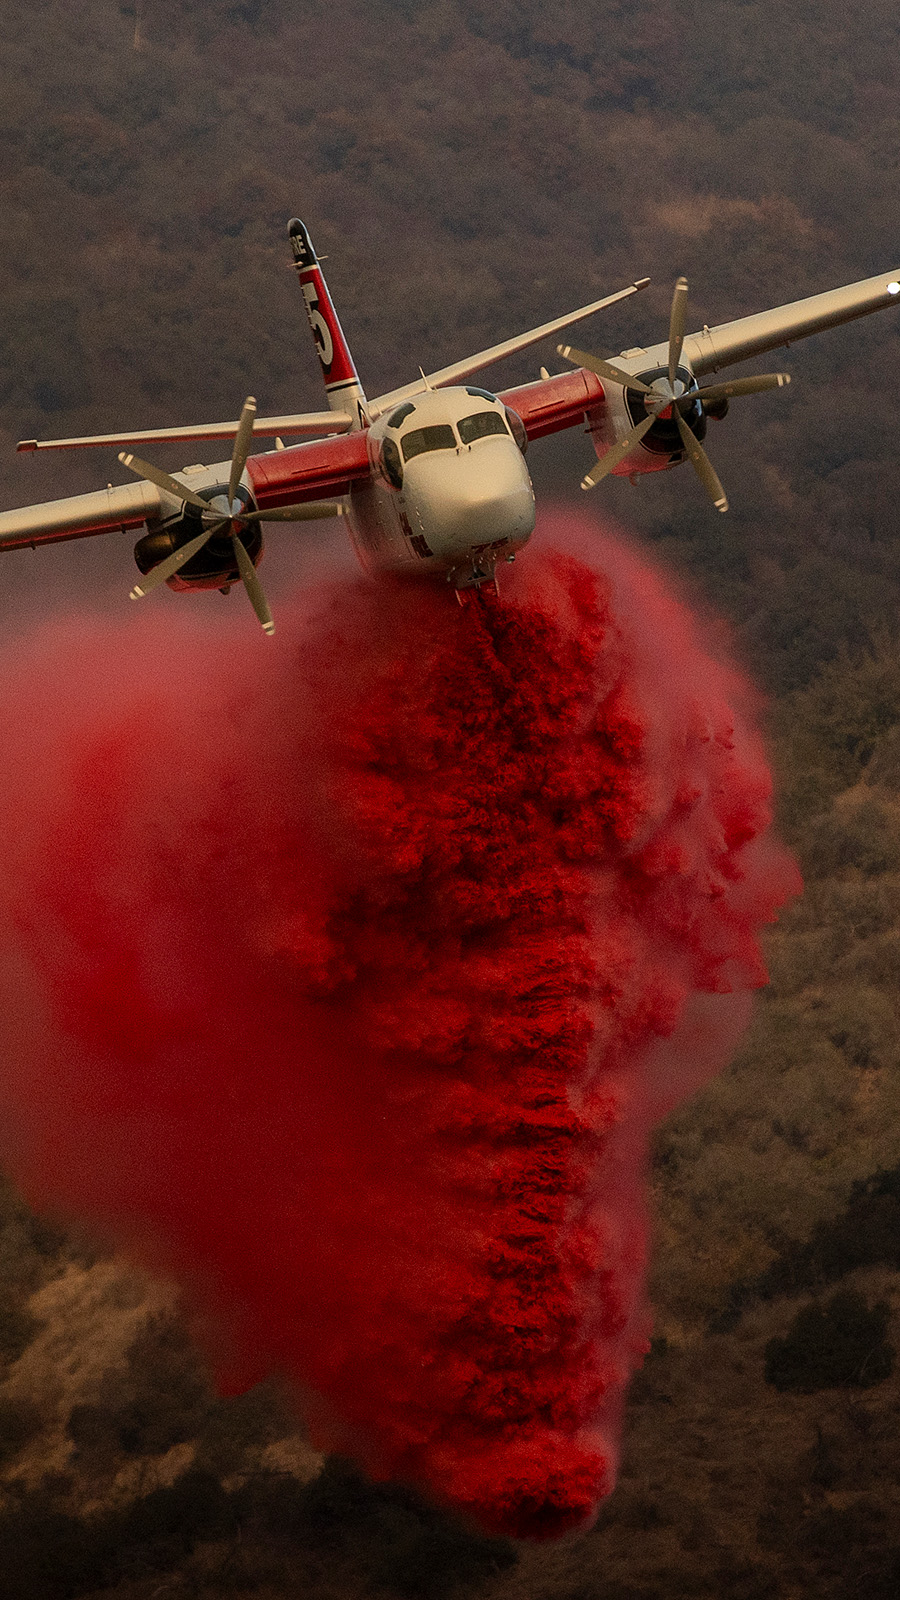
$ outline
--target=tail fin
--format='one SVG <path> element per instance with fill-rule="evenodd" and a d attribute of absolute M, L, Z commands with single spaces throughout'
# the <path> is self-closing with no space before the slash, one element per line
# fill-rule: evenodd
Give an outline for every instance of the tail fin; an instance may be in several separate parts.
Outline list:
<path fill-rule="evenodd" d="M 307 229 L 301 220 L 294 218 L 289 222 L 288 232 L 309 321 L 322 367 L 329 407 L 336 411 L 346 411 L 357 419 L 356 428 L 368 426 L 365 396 Z"/>

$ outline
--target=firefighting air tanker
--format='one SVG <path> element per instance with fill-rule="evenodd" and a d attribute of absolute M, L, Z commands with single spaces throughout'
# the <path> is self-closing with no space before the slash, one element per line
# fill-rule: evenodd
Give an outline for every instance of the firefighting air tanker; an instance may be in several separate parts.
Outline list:
<path fill-rule="evenodd" d="M 496 580 L 497 563 L 512 560 L 527 543 L 535 524 L 534 493 L 524 457 L 530 441 L 575 425 L 586 425 L 599 460 L 581 482 L 588 490 L 610 473 L 633 478 L 689 461 L 717 510 L 725 512 L 728 500 L 702 444 L 709 418 L 723 419 L 731 399 L 782 386 L 790 380 L 785 373 L 733 378 L 699 387 L 698 378 L 900 301 L 900 274 L 884 274 L 699 332 L 686 333 L 687 282 L 676 282 L 667 340 L 605 361 L 562 343 L 557 352 L 576 369 L 497 394 L 468 381 L 489 365 L 639 292 L 650 280 L 640 279 L 607 297 L 370 400 L 363 391 L 307 229 L 295 218 L 288 230 L 303 299 L 324 378 L 327 412 L 260 418 L 250 397 L 236 422 L 47 441 L 22 440 L 19 451 L 124 445 L 118 459 L 139 481 L 0 514 L 0 551 L 147 526 L 134 551 L 141 578 L 131 593 L 136 600 L 164 582 L 174 589 L 227 589 L 240 579 L 266 634 L 275 628 L 256 571 L 263 549 L 261 523 L 344 516 L 360 563 L 369 574 L 422 574 L 446 584 L 462 600 L 466 591 Z M 149 443 L 233 439 L 231 461 L 166 473 L 131 452 Z M 255 435 L 275 441 L 275 450 L 250 455 Z M 284 438 L 305 436 L 309 441 L 285 447 Z"/>

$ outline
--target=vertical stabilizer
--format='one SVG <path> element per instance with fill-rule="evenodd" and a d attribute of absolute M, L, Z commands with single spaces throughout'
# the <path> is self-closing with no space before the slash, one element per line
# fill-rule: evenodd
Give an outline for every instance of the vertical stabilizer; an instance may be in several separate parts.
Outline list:
<path fill-rule="evenodd" d="M 348 412 L 356 418 L 356 428 L 368 425 L 365 409 L 366 402 L 358 375 L 307 229 L 301 220 L 294 218 L 289 222 L 288 232 L 309 322 L 322 368 L 329 409 Z"/>

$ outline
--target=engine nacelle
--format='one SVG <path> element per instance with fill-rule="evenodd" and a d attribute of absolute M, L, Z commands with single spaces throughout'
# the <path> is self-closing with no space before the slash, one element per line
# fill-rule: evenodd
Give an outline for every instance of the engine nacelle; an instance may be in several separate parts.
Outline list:
<path fill-rule="evenodd" d="M 684 447 L 670 407 L 657 419 L 627 457 L 612 469 L 612 475 L 628 477 L 668 469 L 684 460 Z M 605 403 L 591 428 L 591 437 L 600 460 L 610 448 L 628 435 L 647 415 L 645 396 L 638 390 L 611 384 L 604 379 Z M 676 371 L 676 382 L 683 386 L 683 391 L 695 395 L 690 405 L 682 408 L 681 414 L 696 438 L 702 441 L 706 434 L 707 418 L 696 381 L 689 367 L 681 364 Z M 668 378 L 668 367 L 658 366 L 634 374 L 646 385 L 653 386 L 655 380 Z"/>
<path fill-rule="evenodd" d="M 213 535 L 198 553 L 186 562 L 167 582 L 170 588 L 177 591 L 222 589 L 240 580 L 231 535 L 231 525 L 226 523 L 221 532 Z M 186 503 L 179 513 L 160 522 L 147 523 L 148 533 L 135 545 L 134 556 L 139 569 L 144 575 L 200 533 L 203 524 L 202 513 Z M 260 521 L 236 522 L 234 526 L 254 565 L 258 566 L 263 550 L 263 540 Z M 227 484 L 218 484 L 195 491 L 203 499 L 211 502 L 220 496 L 227 499 Z M 247 510 L 255 508 L 252 496 L 243 485 L 239 485 L 236 496 Z"/>

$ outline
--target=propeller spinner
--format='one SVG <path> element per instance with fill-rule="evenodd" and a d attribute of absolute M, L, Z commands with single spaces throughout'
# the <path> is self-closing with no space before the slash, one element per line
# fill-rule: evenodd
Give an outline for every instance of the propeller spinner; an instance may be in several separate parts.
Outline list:
<path fill-rule="evenodd" d="M 263 631 L 270 636 L 274 631 L 274 622 L 252 560 L 241 538 L 241 529 L 244 524 L 265 520 L 304 521 L 338 514 L 341 508 L 335 503 L 318 502 L 259 511 L 248 511 L 238 495 L 241 478 L 249 455 L 256 412 L 256 400 L 249 396 L 243 406 L 233 449 L 227 491 L 217 495 L 210 501 L 204 499 L 171 475 L 128 452 L 119 453 L 119 461 L 140 478 L 145 478 L 201 514 L 201 531 L 153 568 L 131 592 L 130 598 L 138 600 L 172 577 L 216 535 L 226 530 L 230 533 L 237 570 Z"/>
<path fill-rule="evenodd" d="M 560 356 L 630 391 L 643 395 L 647 415 L 602 457 L 582 481 L 581 487 L 587 491 L 612 472 L 632 451 L 657 420 L 671 417 L 675 422 L 685 453 L 717 510 L 724 513 L 728 508 L 727 497 L 709 458 L 683 415 L 683 411 L 699 400 L 703 406 L 720 405 L 732 397 L 761 392 L 786 385 L 791 379 L 785 372 L 736 379 L 702 389 L 688 387 L 677 375 L 685 338 L 688 283 L 683 276 L 676 283 L 671 306 L 666 375 L 654 380 L 652 387 L 613 363 L 566 345 L 557 346 Z"/>

